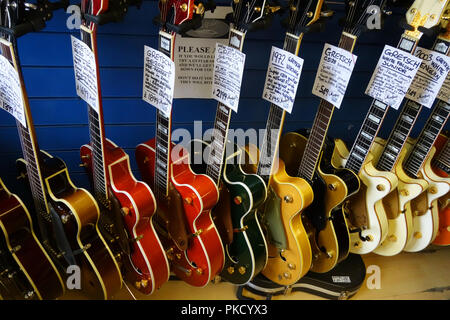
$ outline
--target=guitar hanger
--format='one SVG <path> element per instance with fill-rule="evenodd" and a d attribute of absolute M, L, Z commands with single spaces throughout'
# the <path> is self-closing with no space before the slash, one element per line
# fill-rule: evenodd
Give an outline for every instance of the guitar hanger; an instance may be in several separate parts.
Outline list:
<path fill-rule="evenodd" d="M 142 3 L 142 0 L 110 0 L 108 3 L 108 10 L 105 12 L 98 15 L 93 15 L 86 13 L 82 13 L 84 19 L 88 22 L 90 22 L 98 25 L 102 25 L 113 22 L 118 22 L 122 21 L 130 6 L 135 6 L 139 9 Z"/>

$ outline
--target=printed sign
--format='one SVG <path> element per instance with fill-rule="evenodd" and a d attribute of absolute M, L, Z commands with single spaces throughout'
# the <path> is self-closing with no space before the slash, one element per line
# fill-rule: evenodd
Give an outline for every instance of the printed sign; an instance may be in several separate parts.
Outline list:
<path fill-rule="evenodd" d="M 173 61 L 168 56 L 157 50 L 147 46 L 144 46 L 144 67 L 143 90 L 143 100 L 157 108 L 167 116 L 170 116 L 172 105 L 174 91 L 175 73 L 175 66 Z"/>
<path fill-rule="evenodd" d="M 431 108 L 450 70 L 450 57 L 436 52 L 418 47 L 414 55 L 422 60 L 422 63 L 406 95 L 406 98 L 410 99 L 428 108 Z"/>
<path fill-rule="evenodd" d="M 376 68 L 366 89 L 365 93 L 373 98 L 378 100 L 386 104 L 395 109 L 398 109 L 402 102 L 422 62 L 421 59 L 402 50 L 391 46 L 386 45 L 379 60 Z"/>
<path fill-rule="evenodd" d="M 94 53 L 87 44 L 73 36 L 71 36 L 73 59 L 75 78 L 77 95 L 81 98 L 96 111 L 99 112 L 99 98 L 98 93 L 97 70 L 97 66 Z"/>
<path fill-rule="evenodd" d="M 292 111 L 298 85 L 303 65 L 303 59 L 291 53 L 273 46 L 272 48 L 269 65 L 267 72 L 263 95 L 264 99 L 275 104 L 291 114 Z"/>
<path fill-rule="evenodd" d="M 325 44 L 317 74 L 315 80 L 312 92 L 315 95 L 333 104 L 336 108 L 340 108 L 343 99 L 352 73 L 357 59 L 357 57 L 350 52 L 329 44 Z"/>
<path fill-rule="evenodd" d="M 18 72 L 12 65 L 5 57 L 0 55 L 0 107 L 8 112 L 16 118 L 22 125 L 26 127 L 26 122 L 23 99 L 21 84 Z"/>
<path fill-rule="evenodd" d="M 222 103 L 230 108 L 237 113 L 243 73 L 245 61 L 245 54 L 234 48 L 217 43 L 216 46 L 216 51 L 214 65 L 213 75 L 212 98 Z"/>

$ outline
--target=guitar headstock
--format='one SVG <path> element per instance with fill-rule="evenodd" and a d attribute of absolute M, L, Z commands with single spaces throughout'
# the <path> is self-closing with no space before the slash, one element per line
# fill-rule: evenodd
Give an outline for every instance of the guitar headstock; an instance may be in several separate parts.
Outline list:
<path fill-rule="evenodd" d="M 24 7 L 24 0 L 0 0 L 0 26 L 7 28 L 12 28 L 21 23 L 23 19 L 25 5 Z"/>
<path fill-rule="evenodd" d="M 95 25 L 94 23 L 85 19 L 85 15 L 94 16 L 92 17 L 97 17 L 107 11 L 109 6 L 109 0 L 81 0 L 81 11 L 83 19 L 83 25 L 92 29 L 96 26 Z"/>
<path fill-rule="evenodd" d="M 288 32 L 293 34 L 298 35 L 304 31 L 306 27 L 310 26 L 319 20 L 321 16 L 324 0 L 314 0 L 310 1 L 300 0 L 289 0 L 289 7 L 288 26 L 287 28 Z"/>
<path fill-rule="evenodd" d="M 409 9 L 406 14 L 406 22 L 409 27 L 408 34 L 416 38 L 420 38 L 423 32 L 425 32 L 439 25 L 440 21 L 445 9 L 448 4 L 448 0 L 415 0 Z"/>
<path fill-rule="evenodd" d="M 377 15 L 381 20 L 385 12 L 386 0 L 345 0 L 345 7 L 346 15 L 344 19 L 344 31 L 353 35 L 358 36 L 363 32 L 369 29 L 368 26 L 368 21 L 373 18 Z"/>
<path fill-rule="evenodd" d="M 280 10 L 281 6 L 273 6 L 269 5 L 268 1 L 264 0 L 232 0 L 232 6 L 233 12 L 226 19 L 233 24 L 234 28 L 243 31 L 247 31 L 251 29 L 264 28 L 270 23 L 270 19 L 273 13 Z"/>
<path fill-rule="evenodd" d="M 158 24 L 172 32 L 180 33 L 184 33 L 192 29 L 195 29 L 201 26 L 201 21 L 205 11 L 214 10 L 216 6 L 212 0 L 159 0 L 158 4 L 160 13 L 156 20 Z"/>

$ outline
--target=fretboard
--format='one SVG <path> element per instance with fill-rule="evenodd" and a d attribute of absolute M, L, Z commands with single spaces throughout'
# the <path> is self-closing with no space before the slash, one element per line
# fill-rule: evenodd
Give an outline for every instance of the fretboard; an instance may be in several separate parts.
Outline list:
<path fill-rule="evenodd" d="M 401 150 L 402 150 L 423 106 L 411 100 L 406 99 L 402 110 L 386 143 L 376 166 L 377 169 L 383 171 L 392 171 L 398 160 Z M 433 46 L 433 50 L 443 54 L 449 54 L 448 46 L 444 48 L 443 46 L 439 45 L 442 42 L 438 39 Z"/>
<path fill-rule="evenodd" d="M 225 152 L 225 147 L 227 139 L 232 110 L 225 105 L 219 102 L 217 107 L 214 125 L 214 129 L 212 135 L 211 146 L 207 161 L 206 174 L 213 179 L 216 184 L 218 184 L 220 179 L 223 165 L 223 160 Z M 242 51 L 243 46 L 246 33 L 232 28 L 230 28 L 229 41 L 229 46 L 241 51 Z"/>
<path fill-rule="evenodd" d="M 275 163 L 277 159 L 278 146 L 281 134 L 285 116 L 285 110 L 275 104 L 272 103 L 270 107 L 266 128 L 261 149 L 260 158 L 258 163 L 257 174 L 265 180 L 266 184 L 268 184 L 271 176 L 275 167 Z M 298 56 L 298 54 L 302 36 L 297 36 L 293 34 L 287 33 L 284 42 L 283 49 Z"/>
<path fill-rule="evenodd" d="M 92 166 L 93 174 L 94 192 L 96 199 L 97 199 L 104 204 L 106 204 L 109 197 L 107 185 L 104 156 L 104 144 L 105 138 L 104 131 L 103 112 L 100 85 L 100 80 L 98 66 L 98 61 L 96 70 L 97 74 L 97 83 L 99 102 L 99 108 L 98 113 L 93 107 L 88 104 L 88 109 L 89 129 L 92 152 Z M 93 52 L 97 61 L 96 27 L 94 26 L 92 30 L 87 29 L 83 25 L 80 29 L 81 33 L 81 39 Z"/>
<path fill-rule="evenodd" d="M 450 174 L 450 139 L 447 138 L 447 142 L 446 143 L 440 152 L 433 160 L 433 166 L 434 166 L 447 173 L 448 174 Z"/>
<path fill-rule="evenodd" d="M 51 222 L 51 218 L 48 207 L 46 195 L 40 168 L 39 148 L 38 146 L 28 99 L 24 84 L 20 63 L 18 59 L 17 48 L 17 43 L 15 39 L 11 39 L 13 44 L 10 46 L 2 42 L 0 46 L 1 54 L 8 59 L 18 72 L 21 84 L 25 110 L 24 110 L 27 127 L 25 127 L 21 122 L 16 121 L 22 148 L 23 155 L 26 162 L 27 177 L 31 188 L 33 201 L 35 206 L 36 212 L 47 221 Z"/>
<path fill-rule="evenodd" d="M 438 136 L 441 132 L 447 121 L 450 113 L 450 105 L 443 101 L 438 99 L 436 104 L 424 127 L 419 135 L 413 148 L 403 165 L 405 172 L 411 177 L 417 177 L 428 155 Z"/>
<path fill-rule="evenodd" d="M 365 161 L 373 143 L 377 135 L 388 110 L 389 106 L 381 101 L 374 99 L 371 105 L 351 150 L 347 161 L 345 167 L 356 173 L 359 173 Z M 418 39 L 413 39 L 403 34 L 397 47 L 409 53 L 413 53 L 418 43 Z M 412 113 L 407 116 L 405 115 L 404 119 L 409 120 Z"/>
<path fill-rule="evenodd" d="M 170 174 L 169 163 L 169 158 L 171 146 L 171 113 L 168 117 L 161 111 L 157 110 L 156 117 L 156 129 L 155 152 L 155 164 L 154 187 L 155 196 L 159 199 L 163 199 L 168 195 L 169 179 Z M 174 58 L 173 51 L 175 38 L 175 34 L 168 33 L 160 30 L 159 36 L 158 47 L 159 51 L 165 54 L 173 60 Z"/>
<path fill-rule="evenodd" d="M 327 134 L 328 129 L 334 109 L 334 106 L 330 103 L 323 99 L 322 99 L 319 105 L 309 137 L 302 157 L 297 176 L 305 179 L 311 182 L 314 176 L 315 169 Z M 352 52 L 357 41 L 357 37 L 344 31 L 339 42 L 339 47 L 348 51 Z"/>

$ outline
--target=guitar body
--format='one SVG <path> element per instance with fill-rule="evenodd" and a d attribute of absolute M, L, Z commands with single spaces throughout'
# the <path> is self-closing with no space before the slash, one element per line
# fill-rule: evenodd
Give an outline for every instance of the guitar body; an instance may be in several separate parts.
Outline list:
<path fill-rule="evenodd" d="M 153 193 L 147 184 L 136 180 L 131 172 L 128 155 L 120 148 L 108 139 L 105 139 L 105 148 L 104 157 L 108 180 L 108 184 L 122 209 L 123 219 L 130 243 L 130 254 L 128 259 L 132 259 L 129 264 L 131 270 L 127 270 L 127 276 L 139 291 L 145 294 L 152 294 L 154 290 L 159 288 L 169 279 L 170 271 L 168 261 L 163 247 L 153 226 L 152 217 L 156 209 L 156 202 Z M 87 168 L 92 170 L 92 147 L 84 144 L 81 148 L 81 158 L 84 164 Z"/>
<path fill-rule="evenodd" d="M 428 188 L 428 183 L 422 179 L 415 179 L 411 178 L 404 172 L 402 164 L 405 158 L 411 149 L 412 145 L 411 141 L 407 141 L 401 152 L 397 162 L 394 168 L 394 172 L 398 179 L 398 183 L 396 191 L 392 192 L 383 198 L 382 202 L 388 219 L 388 234 L 385 240 L 381 242 L 378 248 L 374 250 L 375 253 L 386 256 L 392 256 L 402 252 L 413 233 L 413 220 L 411 208 L 411 201 L 418 196 Z M 381 154 L 385 143 L 384 139 L 376 138 L 371 150 L 374 157 L 374 161 L 377 161 Z"/>
<path fill-rule="evenodd" d="M 122 276 L 118 264 L 98 228 L 98 223 L 100 212 L 97 203 L 91 194 L 84 189 L 75 187 L 70 178 L 66 165 L 61 159 L 52 156 L 46 152 L 41 150 L 42 170 L 44 183 L 51 207 L 60 219 L 63 226 L 64 232 L 81 270 L 83 292 L 87 293 L 91 299 L 108 299 L 122 287 Z M 20 170 L 25 167 L 23 159 L 19 159 L 17 163 Z"/>
<path fill-rule="evenodd" d="M 232 284 L 243 285 L 247 283 L 263 270 L 266 265 L 268 256 L 267 249 L 267 244 L 260 224 L 258 220 L 256 208 L 260 206 L 267 197 L 265 181 L 255 174 L 248 174 L 244 172 L 241 166 L 243 162 L 243 150 L 236 145 L 227 145 L 227 150 L 235 151 L 225 159 L 225 164 L 223 172 L 223 182 L 229 193 L 229 204 L 222 204 L 220 198 L 217 205 L 213 208 L 212 213 L 215 218 L 215 224 L 219 229 L 217 221 L 224 220 L 219 215 L 230 214 L 231 226 L 233 232 L 231 241 L 225 241 L 226 235 L 221 237 L 225 247 L 225 257 L 224 268 L 219 276 Z M 208 148 L 209 144 L 200 140 L 192 140 L 190 146 L 192 150 L 202 150 L 202 155 L 209 154 Z M 206 172 L 206 164 L 196 164 L 190 166 L 198 174 Z M 221 209 L 228 205 L 229 212 L 228 213 Z M 195 160 L 191 158 L 191 163 Z"/>
<path fill-rule="evenodd" d="M 413 226 L 414 230 L 413 237 L 408 241 L 404 250 L 408 252 L 417 252 L 426 248 L 436 238 L 439 228 L 439 216 L 438 199 L 446 194 L 450 191 L 450 180 L 436 175 L 431 167 L 431 161 L 437 149 L 433 147 L 430 152 L 420 171 L 422 177 L 427 181 L 429 186 L 426 192 L 411 201 L 411 208 L 413 215 Z"/>
<path fill-rule="evenodd" d="M 332 153 L 335 148 L 334 144 L 329 141 L 324 144 L 323 150 L 312 184 L 314 195 L 314 202 L 303 211 L 303 219 L 309 233 L 311 233 L 310 241 L 313 252 L 312 271 L 320 273 L 328 272 L 339 262 L 347 257 L 349 251 L 350 237 L 346 220 L 341 205 L 345 199 L 359 189 L 359 179 L 352 171 L 345 169 L 336 169 L 331 164 Z M 306 133 L 291 132 L 284 135 L 280 142 L 280 157 L 286 162 L 286 172 L 290 175 L 296 175 L 307 141 Z"/>
<path fill-rule="evenodd" d="M 360 190 L 346 201 L 345 207 L 346 213 L 350 216 L 347 220 L 350 226 L 350 230 L 355 229 L 359 231 L 350 233 L 350 252 L 357 254 L 366 254 L 371 252 L 376 249 L 381 242 L 384 241 L 388 233 L 388 220 L 382 203 L 382 199 L 395 189 L 398 183 L 397 177 L 393 173 L 387 172 L 382 172 L 376 169 L 373 164 L 370 153 L 359 173 L 360 182 L 362 182 Z M 344 142 L 339 139 L 335 139 L 336 151 L 333 155 L 333 165 L 336 167 L 344 167 L 348 158 L 349 152 Z"/>
<path fill-rule="evenodd" d="M 35 298 L 48 300 L 57 298 L 63 295 L 65 286 L 58 270 L 40 243 L 33 231 L 32 220 L 27 209 L 19 198 L 8 191 L 0 178 L 0 235 L 2 245 L 0 247 L 1 252 L 0 263 L 2 267 L 0 271 L 1 292 L 5 299 L 30 299 Z M 4 275 L 6 279 L 2 279 Z"/>
<path fill-rule="evenodd" d="M 161 237 L 166 249 L 170 254 L 169 259 L 171 260 L 172 270 L 177 277 L 189 284 L 198 287 L 204 287 L 221 272 L 224 264 L 224 249 L 218 232 L 211 217 L 211 210 L 218 200 L 219 192 L 217 186 L 208 176 L 194 173 L 189 166 L 189 156 L 188 152 L 183 152 L 184 156 L 174 159 L 174 155 L 170 156 L 170 180 L 173 185 L 183 200 L 183 206 L 186 219 L 186 223 L 190 233 L 189 242 L 186 250 L 181 249 L 166 235 Z M 155 138 L 136 146 L 136 158 L 143 180 L 153 185 L 156 154 L 155 153 Z"/>

